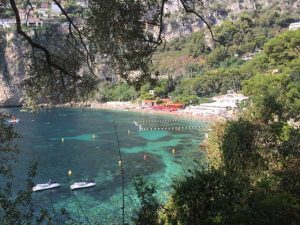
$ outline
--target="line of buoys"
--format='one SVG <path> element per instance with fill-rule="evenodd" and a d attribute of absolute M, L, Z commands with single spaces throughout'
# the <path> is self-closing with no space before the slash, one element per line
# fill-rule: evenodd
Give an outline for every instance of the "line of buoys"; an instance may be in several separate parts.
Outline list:
<path fill-rule="evenodd" d="M 149 120 L 137 122 L 135 121 L 132 122 L 137 125 L 137 124 L 142 123 L 156 123 L 171 122 L 180 122 L 189 121 L 184 119 L 180 119 L 178 120 Z"/>
<path fill-rule="evenodd" d="M 162 130 L 184 130 L 199 129 L 203 129 L 206 127 L 204 126 L 187 126 L 171 127 L 142 127 L 142 125 L 139 129 L 139 131 L 143 131 Z M 205 130 L 210 130 L 208 129 L 207 129 Z"/>

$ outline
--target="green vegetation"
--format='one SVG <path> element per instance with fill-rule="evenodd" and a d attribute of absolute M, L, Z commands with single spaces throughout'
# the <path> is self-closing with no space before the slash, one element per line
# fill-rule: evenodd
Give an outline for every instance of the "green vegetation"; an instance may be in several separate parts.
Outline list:
<path fill-rule="evenodd" d="M 155 57 L 155 67 L 162 73 L 174 76 L 175 89 L 163 88 L 161 84 L 167 81 L 164 79 L 160 80 L 158 86 L 153 85 L 145 91 L 142 87 L 140 94 L 142 99 L 149 98 L 153 98 L 147 93 L 150 89 L 154 89 L 157 96 L 171 96 L 175 102 L 181 102 L 187 104 L 196 104 L 203 101 L 207 98 L 219 94 L 223 94 L 230 89 L 237 91 L 241 90 L 242 82 L 258 73 L 267 73 L 271 70 L 277 70 L 281 72 L 281 68 L 289 64 L 297 65 L 297 61 L 290 61 L 299 55 L 299 34 L 292 32 L 288 32 L 277 39 L 270 41 L 265 45 L 266 41 L 284 29 L 286 29 L 287 23 L 295 21 L 296 16 L 289 16 L 279 13 L 276 7 L 268 11 L 259 11 L 251 13 L 244 13 L 235 21 L 226 21 L 220 26 L 214 27 L 214 32 L 217 38 L 223 45 L 217 45 L 213 47 L 208 47 L 203 33 L 197 32 L 188 37 L 175 39 L 166 45 L 166 49 L 160 49 Z M 252 60 L 248 61 L 243 60 L 242 56 L 253 58 Z M 264 52 L 260 52 L 264 45 Z M 293 51 L 283 50 L 286 49 L 293 49 Z M 183 76 L 177 77 L 180 73 Z M 291 66 L 288 68 L 295 68 Z"/>
<path fill-rule="evenodd" d="M 296 38 L 300 34 L 300 30 L 283 33 L 270 41 L 265 45 L 263 54 L 248 63 L 260 62 L 260 66 L 253 71 L 257 74 L 243 83 L 243 92 L 251 96 L 252 106 L 245 111 L 238 120 L 219 123 L 214 126 L 206 145 L 206 150 L 209 166 L 196 168 L 180 180 L 174 182 L 169 202 L 163 207 L 161 219 L 162 224 L 197 224 L 201 225 L 208 224 L 249 224 L 273 225 L 298 224 L 300 220 L 299 216 L 300 208 L 300 179 L 299 175 L 300 161 L 299 149 L 300 145 L 300 138 L 299 125 L 293 124 L 290 120 L 299 122 L 300 98 L 300 76 L 299 63 L 300 55 L 296 53 L 300 45 Z M 276 74 L 271 74 L 269 70 L 280 65 L 280 71 Z M 281 55 L 283 55 L 289 56 L 289 60 Z"/>
<path fill-rule="evenodd" d="M 297 79 L 299 68 L 299 32 L 288 31 L 284 33 L 276 38 L 271 40 L 265 44 L 263 52 L 258 53 L 252 60 L 244 61 L 239 65 L 235 64 L 230 66 L 210 70 L 203 68 L 201 74 L 197 73 L 192 77 L 178 77 L 175 79 L 169 75 L 167 79 L 159 79 L 156 84 L 152 84 L 148 83 L 142 86 L 138 92 L 135 92 L 124 84 L 113 85 L 108 83 L 101 84 L 99 90 L 99 99 L 102 101 L 125 100 L 131 100 L 138 97 L 142 99 L 154 99 L 156 98 L 149 94 L 149 90 L 154 90 L 156 96 L 163 97 L 171 96 L 174 101 L 186 104 L 197 104 L 203 102 L 207 102 L 207 98 L 220 94 L 225 94 L 227 90 L 231 89 L 237 91 L 241 91 L 243 82 L 252 77 L 251 84 L 244 87 L 245 94 L 250 95 L 257 91 L 252 86 L 254 85 L 253 80 L 256 80 L 257 84 L 263 85 L 262 75 L 255 74 L 283 73 L 275 78 L 266 76 L 265 87 L 274 81 L 271 80 L 281 79 L 278 77 L 285 77 L 286 81 L 281 87 L 287 90 L 286 95 L 290 96 L 290 101 L 286 104 L 298 104 L 291 100 L 296 98 L 294 92 L 298 87 L 297 81 L 287 87 L 288 81 Z M 224 65 L 224 61 L 228 62 L 226 58 L 222 57 L 218 62 Z M 222 52 L 226 51 L 220 47 L 218 51 Z M 274 87 L 274 92 L 277 93 L 278 87 Z M 217 53 L 214 51 L 207 56 L 208 60 L 212 53 Z M 294 75 L 290 77 L 285 75 L 290 73 Z M 124 86 L 123 90 L 119 88 Z"/>
<path fill-rule="evenodd" d="M 148 224 L 155 225 L 159 225 L 159 218 L 158 211 L 160 207 L 160 205 L 158 201 L 155 197 L 154 195 L 156 191 L 155 186 L 148 183 L 141 177 L 140 177 L 136 179 L 135 184 L 135 189 L 137 193 L 137 195 L 140 201 L 140 207 L 138 211 L 136 211 L 135 216 L 132 220 L 135 225 L 143 225 Z"/>
<path fill-rule="evenodd" d="M 269 10 L 265 11 L 258 10 L 252 13 L 244 13 L 235 21 L 225 21 L 219 26 L 214 27 L 214 34 L 222 45 L 218 44 L 212 47 L 209 46 L 203 33 L 197 32 L 188 37 L 175 39 L 166 45 L 165 49 L 160 49 L 155 56 L 155 68 L 159 70 L 161 74 L 172 74 L 175 78 L 176 87 L 174 91 L 164 92 L 158 91 L 157 96 L 164 95 L 172 96 L 173 100 L 187 104 L 195 104 L 203 101 L 203 99 L 219 94 L 223 94 L 230 89 L 237 91 L 241 90 L 242 82 L 258 73 L 267 73 L 273 70 L 281 72 L 281 68 L 286 67 L 288 63 L 290 68 L 294 68 L 291 64 L 297 65 L 297 61 L 291 61 L 299 56 L 299 34 L 294 32 L 288 32 L 284 35 L 265 44 L 270 38 L 287 28 L 287 24 L 296 20 L 297 15 L 287 15 L 279 13 L 278 8 L 274 7 Z M 254 58 L 248 61 L 242 59 L 243 57 Z M 264 45 L 264 52 L 260 52 Z"/>
<path fill-rule="evenodd" d="M 173 40 L 167 44 L 165 49 L 160 49 L 155 58 L 156 68 L 163 74 L 170 72 L 176 75 L 183 75 L 187 76 L 191 74 L 200 74 L 213 68 L 221 68 L 236 67 L 243 63 L 241 56 L 251 53 L 256 54 L 270 38 L 274 37 L 285 30 L 291 22 L 295 22 L 299 17 L 299 12 L 292 15 L 282 13 L 276 6 L 266 10 L 257 10 L 251 13 L 242 13 L 236 21 L 225 21 L 219 26 L 213 26 L 214 34 L 221 44 L 209 45 L 203 34 L 199 32 L 194 33 L 190 36 L 183 38 L 178 38 Z"/>
<path fill-rule="evenodd" d="M 0 194 L 0 224 L 30 224 L 34 223 L 36 219 L 40 216 L 40 223 L 47 222 L 47 210 L 40 213 L 36 212 L 36 218 L 33 214 L 34 211 L 33 206 L 31 199 L 31 196 L 33 184 L 32 179 L 36 173 L 36 165 L 34 165 L 30 168 L 29 168 L 27 180 L 25 189 L 20 189 L 19 183 L 12 183 L 13 173 L 12 169 L 14 164 L 16 163 L 17 155 L 19 152 L 19 148 L 13 144 L 14 139 L 20 138 L 19 134 L 14 130 L 12 125 L 7 125 L 6 121 L 10 117 L 1 112 L 0 113 L 0 177 L 1 181 Z M 13 189 L 17 187 L 19 192 L 14 193 Z"/>
<path fill-rule="evenodd" d="M 137 93 L 133 87 L 128 85 L 128 84 L 123 83 L 113 84 L 109 82 L 104 82 L 99 85 L 98 90 L 95 95 L 94 98 L 97 100 L 101 102 L 112 101 L 131 101 L 137 98 Z"/>
<path fill-rule="evenodd" d="M 228 89 L 233 89 L 238 92 L 241 88 L 241 82 L 247 78 L 247 74 L 242 74 L 236 69 L 222 69 L 214 71 L 208 72 L 204 75 L 198 76 L 194 78 L 190 78 L 182 79 L 180 84 L 176 86 L 174 93 L 173 92 L 174 97 L 183 96 L 194 95 L 198 97 L 211 97 L 221 93 L 225 94 Z"/>

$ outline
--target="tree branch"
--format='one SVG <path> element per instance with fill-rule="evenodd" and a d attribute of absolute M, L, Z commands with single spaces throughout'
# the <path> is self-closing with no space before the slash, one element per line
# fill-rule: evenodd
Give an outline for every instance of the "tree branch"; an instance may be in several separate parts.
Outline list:
<path fill-rule="evenodd" d="M 13 11 L 15 15 L 16 21 L 17 33 L 18 33 L 25 38 L 28 43 L 30 44 L 32 48 L 35 48 L 40 50 L 44 53 L 46 61 L 47 61 L 48 65 L 52 66 L 53 68 L 57 69 L 67 75 L 75 79 L 81 79 L 81 77 L 74 74 L 71 74 L 65 69 L 61 66 L 57 64 L 52 61 L 50 52 L 43 46 L 33 41 L 32 38 L 27 35 L 22 29 L 21 21 L 18 9 L 16 5 L 15 0 L 10 0 L 10 4 Z"/>
<path fill-rule="evenodd" d="M 74 23 L 67 13 L 63 8 L 60 3 L 56 0 L 53 0 L 53 1 L 59 8 L 68 21 L 69 23 L 69 31 L 71 35 L 72 36 L 73 36 L 76 41 L 76 39 L 72 32 L 72 26 L 75 29 L 79 37 L 80 41 L 84 48 L 87 54 L 87 61 L 90 72 L 95 76 L 95 75 L 92 69 L 90 62 L 91 62 L 90 57 L 91 59 L 89 51 L 85 43 L 84 42 L 82 35 L 79 29 Z"/>
<path fill-rule="evenodd" d="M 187 13 L 191 13 L 195 15 L 203 21 L 206 25 L 211 35 L 213 41 L 218 42 L 219 44 L 219 40 L 215 39 L 214 35 L 212 31 L 211 27 L 203 17 L 197 12 L 193 9 L 188 6 L 184 0 L 180 0 L 181 3 L 184 8 L 184 9 Z M 195 0 L 194 3 L 195 1 L 199 2 L 200 5 L 203 6 L 203 4 L 202 0 Z"/>
<path fill-rule="evenodd" d="M 168 0 L 162 0 L 162 4 L 160 10 L 160 19 L 159 23 L 160 23 L 159 25 L 160 27 L 158 36 L 158 40 L 159 44 L 162 43 L 162 37 L 163 27 L 164 29 L 163 24 L 164 8 L 165 2 Z"/>
<path fill-rule="evenodd" d="M 27 5 L 31 6 L 30 7 L 29 11 L 26 13 L 26 23 L 28 23 L 29 15 L 30 17 L 30 12 L 34 10 L 30 0 L 27 0 Z"/>

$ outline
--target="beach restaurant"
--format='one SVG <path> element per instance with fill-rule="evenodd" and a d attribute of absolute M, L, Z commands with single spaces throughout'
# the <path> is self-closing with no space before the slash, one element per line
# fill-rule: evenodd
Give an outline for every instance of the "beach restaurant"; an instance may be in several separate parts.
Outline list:
<path fill-rule="evenodd" d="M 143 100 L 142 103 L 142 107 L 145 108 L 150 108 L 155 110 L 168 111 L 176 111 L 180 109 L 184 109 L 185 105 L 180 103 L 173 103 L 170 99 L 166 98 L 165 99 L 153 100 Z M 161 104 L 157 104 L 157 102 L 161 102 Z"/>

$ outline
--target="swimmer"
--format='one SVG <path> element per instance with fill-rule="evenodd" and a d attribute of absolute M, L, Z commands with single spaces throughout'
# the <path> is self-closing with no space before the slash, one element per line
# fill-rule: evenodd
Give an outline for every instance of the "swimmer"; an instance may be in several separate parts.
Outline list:
<path fill-rule="evenodd" d="M 148 159 L 148 155 L 146 154 L 144 154 L 144 160 L 147 160 Z"/>

